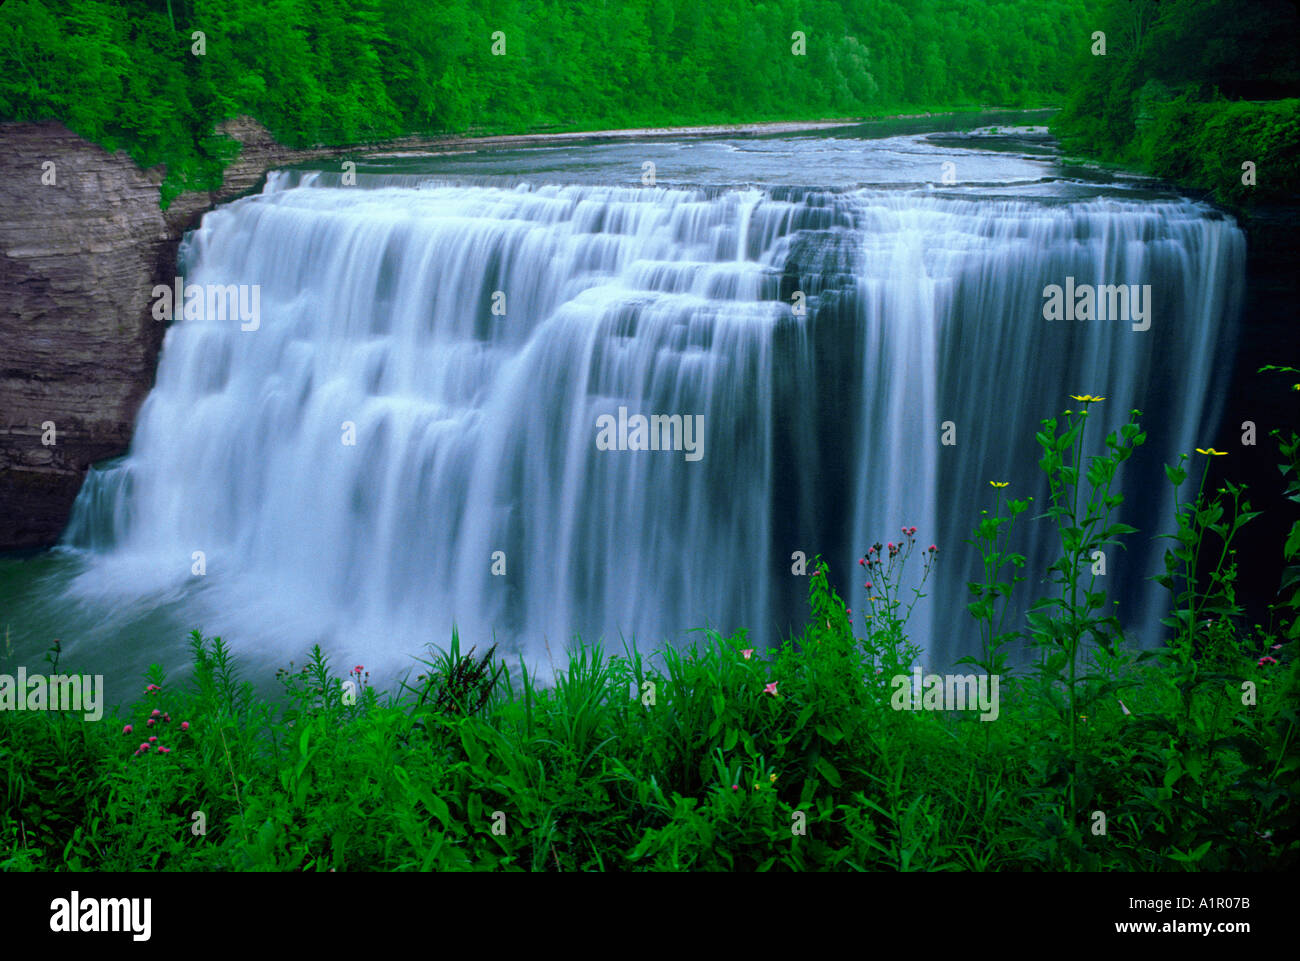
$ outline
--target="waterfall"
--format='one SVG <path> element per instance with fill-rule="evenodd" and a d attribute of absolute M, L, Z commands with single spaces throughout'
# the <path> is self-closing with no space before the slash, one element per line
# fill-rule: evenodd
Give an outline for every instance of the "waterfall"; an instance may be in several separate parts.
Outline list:
<path fill-rule="evenodd" d="M 993 498 L 987 480 L 1011 481 L 1007 493 L 1045 500 L 1033 432 L 1079 392 L 1106 395 L 1095 416 L 1112 430 L 1137 406 L 1150 434 L 1141 470 L 1127 469 L 1125 519 L 1142 530 L 1108 565 L 1109 586 L 1127 624 L 1151 635 L 1158 615 L 1159 529 L 1168 528 L 1171 508 L 1158 465 L 1210 439 L 1243 276 L 1244 242 L 1234 223 L 1191 201 L 997 199 L 921 190 L 467 185 L 388 176 L 345 188 L 321 173 L 272 174 L 264 192 L 211 211 L 183 248 L 185 285 L 256 290 L 257 320 L 199 308 L 173 322 L 128 455 L 90 472 L 63 543 L 90 561 L 81 588 L 132 595 L 190 591 L 237 648 L 323 643 L 394 660 L 459 631 L 469 644 L 496 641 L 539 665 L 576 635 L 647 649 L 688 639 L 690 628 L 746 629 L 757 647 L 777 643 L 806 618 L 807 578 L 793 573 L 798 552 L 824 555 L 851 608 L 864 600 L 858 559 L 869 545 L 916 524 L 922 546 L 939 543 L 941 560 L 911 626 L 935 665 L 969 652 L 973 628 L 965 609 L 976 558 L 962 542 Z M 1117 320 L 1044 320 L 1044 288 L 1071 283 L 1152 285 L 1150 329 Z M 665 450 L 601 449 L 598 424 L 628 422 L 657 416 Z M 1024 523 L 1022 549 L 1037 572 L 1050 560 L 1047 522 Z M 691 423 L 701 424 L 696 458 L 679 443 Z M 941 423 L 952 421 L 956 444 L 941 445 Z"/>

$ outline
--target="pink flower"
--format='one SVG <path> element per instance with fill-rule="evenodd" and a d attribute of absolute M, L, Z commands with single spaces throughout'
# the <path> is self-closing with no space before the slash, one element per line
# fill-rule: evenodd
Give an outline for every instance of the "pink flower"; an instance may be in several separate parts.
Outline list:
<path fill-rule="evenodd" d="M 851 609 L 846 609 L 846 613 L 847 615 L 851 615 L 852 612 Z"/>
<path fill-rule="evenodd" d="M 150 727 L 154 726 L 155 722 L 154 719 L 151 718 L 146 721 L 146 726 Z"/>
<path fill-rule="evenodd" d="M 937 551 L 937 547 L 933 544 L 928 547 L 929 552 L 934 553 L 938 552 Z"/>
<path fill-rule="evenodd" d="M 747 660 L 750 659 L 754 649 L 743 649 L 741 652 L 743 658 Z"/>
<path fill-rule="evenodd" d="M 151 713 L 151 717 L 156 718 L 161 716 L 162 712 L 158 709 L 154 709 Z"/>
<path fill-rule="evenodd" d="M 168 714 L 164 714 L 163 717 L 163 721 L 169 723 L 170 721 L 170 715 Z"/>
<path fill-rule="evenodd" d="M 151 736 L 147 739 L 149 743 L 154 743 L 158 740 L 156 736 Z"/>
<path fill-rule="evenodd" d="M 137 753 L 146 752 L 149 748 L 149 743 L 142 743 L 138 749 L 137 748 Z"/>
<path fill-rule="evenodd" d="M 149 684 L 146 689 L 146 692 L 154 692 L 160 690 L 160 686 L 153 684 Z"/>
<path fill-rule="evenodd" d="M 1281 643 L 1277 643 L 1270 648 L 1273 650 L 1277 650 L 1281 649 L 1283 645 Z"/>
<path fill-rule="evenodd" d="M 133 730 L 132 725 L 128 724 L 123 727 L 123 734 L 131 734 Z"/>
<path fill-rule="evenodd" d="M 1257 665 L 1262 667 L 1266 664 L 1274 664 L 1279 663 L 1272 657 L 1267 655 L 1260 658 Z"/>
<path fill-rule="evenodd" d="M 865 556 L 864 558 L 860 559 L 859 563 L 860 565 L 865 567 L 867 562 L 866 561 Z"/>
<path fill-rule="evenodd" d="M 170 752 L 168 748 L 164 746 L 159 746 L 157 750 L 159 754 L 165 754 Z"/>
<path fill-rule="evenodd" d="M 889 542 L 887 546 L 889 550 L 893 551 L 894 549 L 895 551 L 895 545 L 893 542 Z"/>
<path fill-rule="evenodd" d="M 181 723 L 181 730 L 186 732 L 189 728 L 189 723 L 190 722 L 186 721 Z"/>
<path fill-rule="evenodd" d="M 777 682 L 771 682 L 765 686 L 764 692 L 778 697 L 777 686 Z"/>
<path fill-rule="evenodd" d="M 733 783 L 732 788 L 733 791 L 738 791 L 739 789 L 739 785 L 734 785 Z"/>
<path fill-rule="evenodd" d="M 872 582 L 866 582 L 864 585 L 865 588 L 869 590 L 873 587 Z"/>

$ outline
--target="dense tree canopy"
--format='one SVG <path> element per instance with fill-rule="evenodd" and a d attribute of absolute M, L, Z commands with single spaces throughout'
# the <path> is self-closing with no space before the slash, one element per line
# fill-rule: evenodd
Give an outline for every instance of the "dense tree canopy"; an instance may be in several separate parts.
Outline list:
<path fill-rule="evenodd" d="M 1053 125 L 1068 149 L 1142 167 L 1178 182 L 1206 187 L 1220 199 L 1237 202 L 1293 194 L 1300 179 L 1300 101 L 1300 48 L 1296 44 L 1300 15 L 1293 0 L 1107 0 L 1100 12 L 1098 29 L 1105 34 L 1105 52 L 1094 46 L 1079 57 L 1070 98 Z M 1254 163 L 1256 184 L 1243 183 L 1241 163 Z"/>
<path fill-rule="evenodd" d="M 286 143 L 346 143 L 412 132 L 505 131 L 870 115 L 908 107 L 1041 105 L 1063 101 L 1076 53 L 1086 48 L 1097 0 L 716 0 L 210 0 L 11 0 L 0 8 L 0 119 L 59 119 L 96 142 L 128 149 L 141 164 L 168 163 L 168 190 L 214 181 L 230 150 L 210 134 L 216 122 L 240 113 L 253 114 Z"/>
<path fill-rule="evenodd" d="M 125 147 L 142 165 L 168 164 L 165 198 L 186 186 L 214 186 L 235 145 L 212 133 L 219 121 L 243 113 L 254 115 L 287 144 L 362 142 L 408 133 L 501 132 L 876 115 L 895 111 L 988 105 L 1019 107 L 1066 104 L 1055 126 L 1071 150 L 1144 167 L 1172 178 L 1242 195 L 1221 170 L 1223 149 L 1236 144 L 1270 169 L 1269 190 L 1290 189 L 1296 178 L 1295 146 L 1300 123 L 1294 98 L 1300 91 L 1294 0 L 667 0 L 12 0 L 0 7 L 0 120 L 56 119 L 109 148 Z M 1095 31 L 1105 32 L 1105 54 L 1096 55 Z"/>

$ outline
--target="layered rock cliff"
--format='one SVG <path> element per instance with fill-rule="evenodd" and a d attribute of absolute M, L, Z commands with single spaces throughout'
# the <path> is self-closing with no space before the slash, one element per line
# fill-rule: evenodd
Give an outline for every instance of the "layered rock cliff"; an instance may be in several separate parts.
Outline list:
<path fill-rule="evenodd" d="M 211 193 L 182 193 L 165 212 L 158 207 L 162 169 L 141 170 L 124 152 L 108 153 L 56 123 L 0 125 L 0 364 L 0 550 L 48 545 L 58 537 L 89 464 L 125 451 L 138 408 L 150 388 L 165 325 L 151 316 L 151 291 L 157 283 L 171 284 L 175 275 L 178 241 L 212 206 L 256 188 L 267 169 L 334 153 L 329 149 L 291 150 L 280 146 L 258 123 L 240 118 L 222 128 L 244 144 L 239 158 L 227 169 L 222 189 Z"/>

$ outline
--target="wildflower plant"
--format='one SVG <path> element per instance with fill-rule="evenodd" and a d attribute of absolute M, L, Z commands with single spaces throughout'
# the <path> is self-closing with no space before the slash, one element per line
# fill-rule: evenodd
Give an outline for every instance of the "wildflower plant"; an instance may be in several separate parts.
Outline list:
<path fill-rule="evenodd" d="M 1214 450 L 1197 448 L 1197 455 L 1203 458 L 1200 484 L 1192 500 L 1179 500 L 1179 492 L 1188 475 L 1183 465 L 1189 455 L 1182 454 L 1176 464 L 1165 468 L 1166 476 L 1174 487 L 1177 533 L 1166 536 L 1176 543 L 1164 553 L 1165 573 L 1155 579 L 1175 595 L 1171 615 L 1162 622 L 1174 632 L 1170 650 L 1192 653 L 1204 647 L 1208 638 L 1206 628 L 1219 620 L 1238 616 L 1241 612 L 1236 600 L 1236 567 L 1233 544 L 1242 527 L 1257 515 L 1244 497 L 1244 487 L 1228 482 L 1209 496 L 1205 493 L 1211 460 L 1222 453 Z M 1195 660 L 1183 658 L 1191 670 L 1195 671 Z"/>
<path fill-rule="evenodd" d="M 933 544 L 922 552 L 922 565 L 919 582 L 908 588 L 904 587 L 905 570 L 917 546 L 917 527 L 901 528 L 902 541 L 873 544 L 858 563 L 865 571 L 866 612 L 863 625 L 866 635 L 863 641 L 868 666 L 887 686 L 889 678 L 898 673 L 910 671 L 922 650 L 908 639 L 907 626 L 917 603 L 926 596 L 924 588 L 937 563 L 939 548 Z"/>
<path fill-rule="evenodd" d="M 1004 500 L 1004 490 L 1008 482 L 990 482 L 997 495 L 992 517 L 986 509 L 981 511 L 981 518 L 969 543 L 981 553 L 983 579 L 968 585 L 973 599 L 966 607 L 980 627 L 981 655 L 963 657 L 957 663 L 974 664 L 990 675 L 1007 673 L 1008 658 L 1002 648 L 1022 635 L 1019 630 L 1007 630 L 1007 617 L 1011 609 L 1011 596 L 1016 585 L 1026 578 L 1018 572 L 1024 569 L 1026 562 L 1025 555 L 1011 551 L 1015 519 L 1027 510 L 1033 498 Z"/>
<path fill-rule="evenodd" d="M 1112 545 L 1122 547 L 1121 537 L 1137 529 L 1111 519 L 1124 498 L 1115 488 L 1119 468 L 1147 438 L 1137 422 L 1141 411 L 1131 410 L 1129 422 L 1104 438 L 1104 452 L 1085 459 L 1085 442 L 1091 406 L 1105 400 L 1104 396 L 1070 395 L 1083 409 L 1065 411 L 1061 421 L 1049 417 L 1035 437 L 1044 452 L 1039 464 L 1049 483 L 1049 506 L 1040 517 L 1051 521 L 1057 536 L 1059 556 L 1047 569 L 1048 579 L 1057 589 L 1056 595 L 1040 598 L 1031 605 L 1027 617 L 1031 638 L 1039 651 L 1038 672 L 1043 694 L 1065 718 L 1068 734 L 1068 823 L 1074 823 L 1078 766 L 1079 715 L 1089 709 L 1080 686 L 1081 656 L 1086 656 L 1085 642 L 1090 640 L 1102 651 L 1111 651 L 1123 636 L 1119 618 L 1106 610 L 1106 592 L 1098 587 L 1095 572 L 1086 575 L 1095 553 Z M 1104 689 L 1096 687 L 1090 694 L 1097 697 Z"/>

